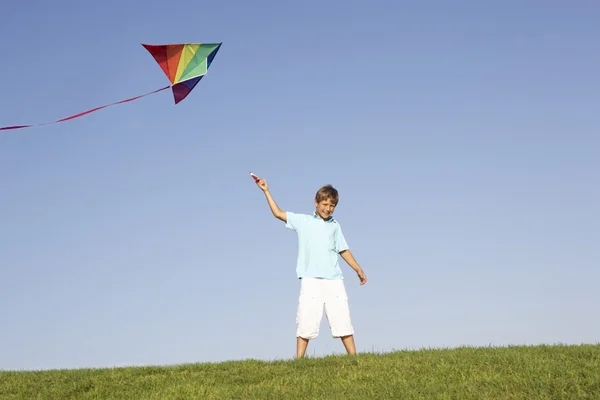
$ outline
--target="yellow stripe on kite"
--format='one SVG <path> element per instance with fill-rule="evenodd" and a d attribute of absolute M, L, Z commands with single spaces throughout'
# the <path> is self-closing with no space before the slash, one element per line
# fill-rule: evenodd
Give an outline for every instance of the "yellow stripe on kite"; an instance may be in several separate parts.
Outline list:
<path fill-rule="evenodd" d="M 182 52 L 180 60 L 175 78 L 175 83 L 179 82 L 184 71 L 189 63 L 193 58 L 196 52 L 200 46 L 200 44 L 186 44 Z"/>

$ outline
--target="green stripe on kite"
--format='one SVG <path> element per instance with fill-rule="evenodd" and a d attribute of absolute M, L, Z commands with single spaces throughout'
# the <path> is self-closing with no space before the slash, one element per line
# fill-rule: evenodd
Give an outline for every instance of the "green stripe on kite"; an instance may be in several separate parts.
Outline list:
<path fill-rule="evenodd" d="M 195 77 L 206 74 L 208 69 L 207 59 L 210 55 L 219 45 L 217 44 L 202 44 L 197 50 L 194 56 L 187 66 L 182 75 L 180 81 L 186 80 Z"/>

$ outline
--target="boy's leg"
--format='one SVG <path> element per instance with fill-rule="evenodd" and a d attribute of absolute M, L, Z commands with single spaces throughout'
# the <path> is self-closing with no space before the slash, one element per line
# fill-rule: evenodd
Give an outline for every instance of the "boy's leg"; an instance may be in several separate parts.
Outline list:
<path fill-rule="evenodd" d="M 299 297 L 296 321 L 297 327 L 296 331 L 297 343 L 297 358 L 304 357 L 309 340 L 316 338 L 319 333 L 319 328 L 323 313 L 323 301 L 320 288 L 323 281 L 319 279 L 303 278 L 301 284 L 300 296 Z"/>
<path fill-rule="evenodd" d="M 296 358 L 299 359 L 304 357 L 309 341 L 309 339 L 306 339 L 301 337 L 297 337 L 297 353 Z"/>
<path fill-rule="evenodd" d="M 356 349 L 353 335 L 347 335 L 349 336 L 345 336 L 341 337 L 341 340 L 348 354 L 355 355 L 356 353 Z"/>
<path fill-rule="evenodd" d="M 348 299 L 343 280 L 333 280 L 328 282 L 328 287 L 326 292 L 325 305 L 325 310 L 333 338 L 340 338 L 348 354 L 354 355 L 356 352 L 353 327 L 351 321 Z"/>

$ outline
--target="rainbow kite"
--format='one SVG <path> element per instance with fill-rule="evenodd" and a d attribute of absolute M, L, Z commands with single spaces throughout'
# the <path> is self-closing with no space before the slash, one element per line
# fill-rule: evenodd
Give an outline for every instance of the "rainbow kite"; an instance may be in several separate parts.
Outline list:
<path fill-rule="evenodd" d="M 184 44 L 154 45 L 142 44 L 150 54 L 151 54 L 162 69 L 171 83 L 171 85 L 162 88 L 145 94 L 88 110 L 56 121 L 32 125 L 20 125 L 0 127 L 0 130 L 5 130 L 18 129 L 52 124 L 77 118 L 110 106 L 129 102 L 171 88 L 174 98 L 175 104 L 177 104 L 187 97 L 197 84 L 206 74 L 213 60 L 220 48 L 222 43 L 188 43 Z"/>

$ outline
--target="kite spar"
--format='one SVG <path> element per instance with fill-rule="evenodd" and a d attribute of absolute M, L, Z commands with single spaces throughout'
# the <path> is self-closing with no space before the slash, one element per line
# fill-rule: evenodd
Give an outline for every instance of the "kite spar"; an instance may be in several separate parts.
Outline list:
<path fill-rule="evenodd" d="M 95 108 L 64 118 L 55 121 L 30 125 L 17 125 L 0 127 L 0 131 L 26 128 L 47 125 L 71 120 L 114 105 L 126 103 L 171 88 L 176 105 L 186 98 L 208 71 L 209 67 L 220 48 L 222 43 L 187 43 L 183 44 L 152 45 L 141 44 L 150 53 L 161 68 L 172 84 L 148 93 Z"/>

